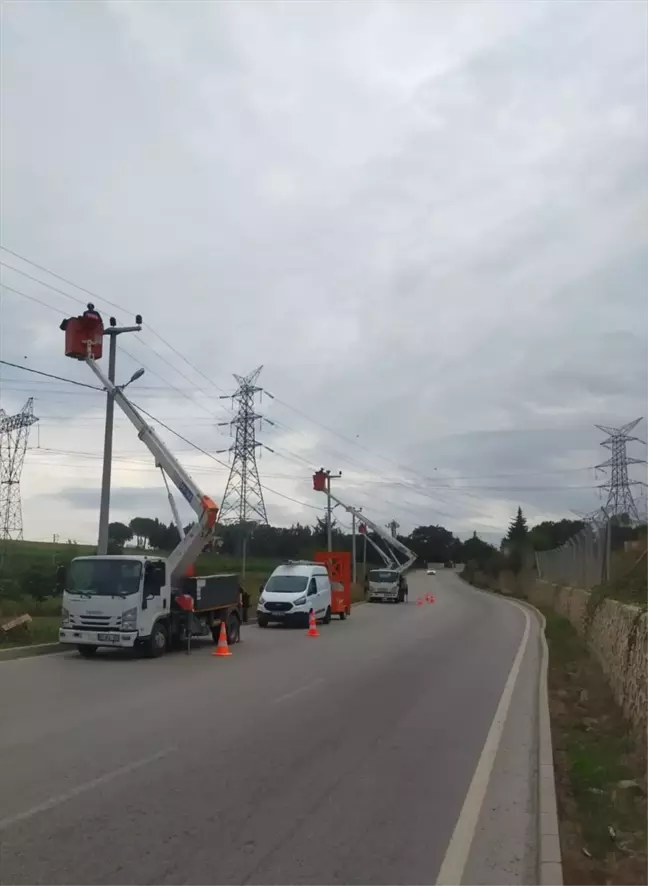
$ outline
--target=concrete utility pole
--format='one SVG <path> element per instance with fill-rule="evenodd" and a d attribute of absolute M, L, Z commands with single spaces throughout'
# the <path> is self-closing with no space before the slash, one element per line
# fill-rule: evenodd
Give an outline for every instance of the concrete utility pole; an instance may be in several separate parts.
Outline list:
<path fill-rule="evenodd" d="M 114 411 L 114 396 L 107 392 L 103 461 L 97 554 L 101 556 L 108 553 L 108 533 L 110 509 L 111 475 L 113 439 Z M 104 329 L 104 336 L 109 336 L 109 357 L 108 376 L 110 381 L 114 384 L 116 367 L 116 344 L 117 336 L 123 333 L 141 331 L 141 316 L 137 314 L 135 326 L 117 327 L 115 317 L 110 317 L 110 326 Z M 90 304 L 88 309 L 92 309 Z"/>
<path fill-rule="evenodd" d="M 327 509 L 327 549 L 329 553 L 333 551 L 332 542 L 332 516 L 331 493 L 331 479 L 336 479 L 342 477 L 342 472 L 335 474 L 331 474 L 330 470 L 325 471 L 321 469 L 326 477 Z"/>
<path fill-rule="evenodd" d="M 357 579 L 356 546 L 356 517 L 355 513 L 352 513 L 352 583 L 356 584 Z M 365 538 L 365 549 L 366 547 L 366 536 Z M 361 511 L 361 507 L 356 510 Z"/>

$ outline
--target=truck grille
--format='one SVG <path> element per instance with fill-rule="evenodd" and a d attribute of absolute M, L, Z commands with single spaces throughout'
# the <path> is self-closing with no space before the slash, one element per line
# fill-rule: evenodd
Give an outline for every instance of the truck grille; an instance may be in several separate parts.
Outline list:
<path fill-rule="evenodd" d="M 82 627 L 91 630 L 104 630 L 109 628 L 119 630 L 121 626 L 121 616 L 114 617 L 106 616 L 91 616 L 86 615 L 82 616 L 72 616 L 71 621 L 74 626 Z"/>
<path fill-rule="evenodd" d="M 265 608 L 269 611 L 288 611 L 293 608 L 292 604 L 288 602 L 265 602 Z"/>

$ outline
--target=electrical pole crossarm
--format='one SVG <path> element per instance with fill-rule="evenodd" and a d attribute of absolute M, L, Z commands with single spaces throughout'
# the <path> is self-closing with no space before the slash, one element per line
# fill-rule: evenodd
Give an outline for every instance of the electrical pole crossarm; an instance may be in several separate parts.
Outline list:
<path fill-rule="evenodd" d="M 114 385 L 102 371 L 94 359 L 88 357 L 86 361 L 101 383 L 136 429 L 140 439 L 152 454 L 157 465 L 161 467 L 198 516 L 198 521 L 169 556 L 168 562 L 172 580 L 182 575 L 213 533 L 218 513 L 218 508 L 211 498 L 204 494 L 145 420 L 119 387 Z"/>

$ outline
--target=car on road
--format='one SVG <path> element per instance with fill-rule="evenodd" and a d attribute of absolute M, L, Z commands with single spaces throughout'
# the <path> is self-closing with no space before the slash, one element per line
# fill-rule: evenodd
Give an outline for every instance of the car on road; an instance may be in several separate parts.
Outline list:
<path fill-rule="evenodd" d="M 427 575 L 436 575 L 436 571 L 437 570 L 431 568 L 427 569 Z"/>
<path fill-rule="evenodd" d="M 295 623 L 308 624 L 311 611 L 315 613 L 315 618 L 326 624 L 331 620 L 331 585 L 328 571 L 324 565 L 308 561 L 293 561 L 276 568 L 263 587 L 257 606 L 257 622 L 259 627 L 264 628 L 270 623 Z"/>

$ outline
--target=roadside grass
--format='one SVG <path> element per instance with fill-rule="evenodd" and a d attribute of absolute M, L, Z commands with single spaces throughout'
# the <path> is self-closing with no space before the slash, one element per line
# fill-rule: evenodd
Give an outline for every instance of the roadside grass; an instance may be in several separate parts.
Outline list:
<path fill-rule="evenodd" d="M 41 616 L 33 618 L 31 624 L 24 626 L 20 626 L 6 634 L 0 630 L 0 651 L 17 647 L 57 642 L 60 623 L 60 616 Z"/>
<path fill-rule="evenodd" d="M 646 749 L 632 734 L 613 698 L 606 677 L 569 621 L 543 608 L 547 621 L 546 634 L 549 647 L 549 691 L 556 773 L 556 786 L 565 884 L 623 884 L 630 886 L 646 883 Z"/>

